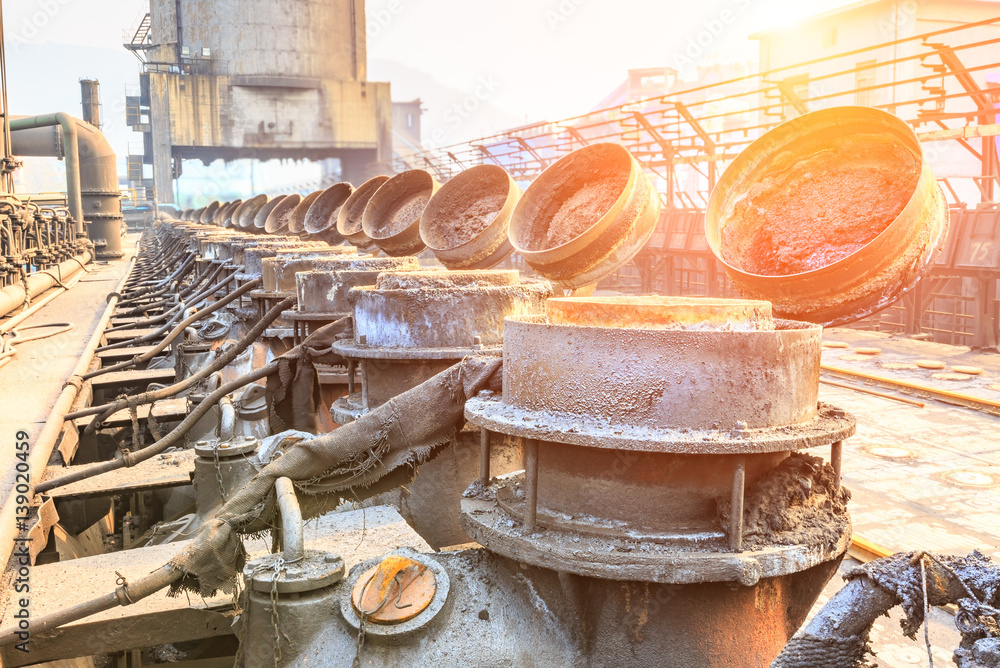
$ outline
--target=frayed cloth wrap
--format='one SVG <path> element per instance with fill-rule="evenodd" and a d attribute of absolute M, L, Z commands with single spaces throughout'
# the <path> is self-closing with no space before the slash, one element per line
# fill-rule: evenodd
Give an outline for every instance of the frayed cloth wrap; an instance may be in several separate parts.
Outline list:
<path fill-rule="evenodd" d="M 264 468 L 223 506 L 215 517 L 199 528 L 192 542 L 169 563 L 184 574 L 173 590 L 188 589 L 209 597 L 218 591 L 231 591 L 237 574 L 244 566 L 247 557 L 239 534 L 259 534 L 276 525 L 274 483 L 280 477 L 289 477 L 301 492 L 334 500 L 368 489 L 385 476 L 406 466 L 415 466 L 431 456 L 435 448 L 451 441 L 464 422 L 464 403 L 482 389 L 499 389 L 502 360 L 499 356 L 475 356 L 466 359 L 348 424 L 321 436 L 295 443 Z M 337 503 L 326 503 L 328 509 Z"/>

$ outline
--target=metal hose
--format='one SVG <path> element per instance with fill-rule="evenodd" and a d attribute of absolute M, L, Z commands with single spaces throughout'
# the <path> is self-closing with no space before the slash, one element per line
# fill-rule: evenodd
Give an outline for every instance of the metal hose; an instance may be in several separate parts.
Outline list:
<path fill-rule="evenodd" d="M 39 483 L 35 487 L 35 492 L 40 493 L 107 472 L 133 466 L 151 458 L 179 442 L 201 417 L 226 395 L 248 384 L 277 372 L 278 366 L 276 362 L 242 376 L 227 384 L 207 396 L 181 423 L 165 436 L 151 445 L 131 453 L 127 453 L 120 459 L 98 463 L 79 471 Z"/>
<path fill-rule="evenodd" d="M 88 433 L 92 433 L 92 428 L 118 410 L 126 408 L 131 402 L 140 405 L 167 398 L 187 389 L 202 379 L 226 366 L 255 341 L 263 332 L 280 314 L 294 303 L 295 298 L 289 297 L 275 305 L 236 345 L 229 349 L 204 368 L 185 379 L 159 390 L 123 398 L 103 405 L 89 407 L 70 414 L 66 419 L 74 419 L 100 413 L 100 417 L 87 426 Z"/>

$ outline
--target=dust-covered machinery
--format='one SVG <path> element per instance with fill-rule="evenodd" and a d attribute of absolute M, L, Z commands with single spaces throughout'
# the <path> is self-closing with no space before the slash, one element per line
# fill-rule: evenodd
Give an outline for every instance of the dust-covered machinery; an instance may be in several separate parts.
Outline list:
<path fill-rule="evenodd" d="M 50 602 L 32 623 L 35 658 L 60 659 L 212 637 L 215 656 L 234 656 L 238 665 L 527 665 L 808 666 L 862 657 L 871 613 L 844 627 L 821 614 L 788 646 L 850 542 L 849 494 L 840 481 L 842 442 L 854 432 L 854 418 L 817 400 L 822 327 L 802 321 L 815 314 L 842 313 L 906 289 L 923 260 L 901 274 L 892 263 L 878 271 L 879 293 L 858 289 L 843 298 L 780 293 L 781 314 L 772 313 L 767 279 L 753 279 L 755 300 L 592 296 L 596 282 L 629 260 L 649 238 L 659 213 L 659 197 L 633 157 L 619 145 L 594 144 L 554 162 L 524 193 L 499 167 L 480 165 L 442 185 L 418 170 L 310 194 L 215 203 L 163 222 L 144 236 L 136 267 L 112 297 L 93 360 L 79 376 L 81 391 L 60 436 L 38 446 L 62 459 L 35 488 L 65 522 L 101 511 L 108 553 L 83 557 L 106 591 L 62 607 Z M 974 572 L 962 668 L 978 666 L 996 603 L 996 567 L 978 558 L 937 567 L 936 601 L 953 600 Z M 727 233 L 735 189 L 756 177 L 742 166 L 712 209 L 720 254 L 745 275 L 740 239 L 756 239 L 747 218 Z M 858 575 L 837 605 L 870 613 L 900 602 L 885 594 L 885 576 L 872 570 Z M 900 252 L 923 259 L 939 241 L 936 199 L 924 193 L 901 226 L 928 231 Z M 919 146 L 888 119 L 864 117 L 858 132 L 896 138 L 923 174 Z M 118 605 L 151 621 L 130 637 L 105 633 Z M 823 116 L 812 136 L 805 116 L 792 143 L 808 158 L 830 133 Z M 867 266 L 847 254 L 825 269 L 865 287 Z M 201 593 L 207 608 L 151 595 L 167 586 Z M 39 512 L 33 531 L 59 533 L 52 513 Z M 516 251 L 532 271 L 496 269 Z M 897 571 L 927 568 L 922 554 Z M 244 537 L 271 534 L 267 550 Z M 25 665 L 8 646 L 4 664 Z"/>

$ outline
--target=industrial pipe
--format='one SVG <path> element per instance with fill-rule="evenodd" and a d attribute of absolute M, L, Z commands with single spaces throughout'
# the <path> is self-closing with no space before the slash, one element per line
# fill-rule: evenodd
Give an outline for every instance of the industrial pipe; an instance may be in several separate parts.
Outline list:
<path fill-rule="evenodd" d="M 227 396 L 222 399 L 219 404 L 220 410 L 219 440 L 224 442 L 232 439 L 235 431 L 236 412 L 231 398 Z M 221 378 L 221 374 L 217 372 L 212 375 L 212 379 L 217 378 Z M 222 383 L 218 380 L 216 387 L 212 388 L 214 390 Z"/>
<path fill-rule="evenodd" d="M 112 257 L 122 256 L 121 235 L 122 215 L 115 154 L 104 134 L 97 128 L 81 120 L 61 112 L 42 116 L 14 118 L 11 122 L 13 154 L 18 155 L 58 157 L 66 157 L 67 193 L 70 211 L 76 221 L 78 233 L 83 233 L 85 216 L 90 226 L 89 237 L 96 242 L 101 240 L 105 242 L 99 253 Z M 27 133 L 23 131 L 52 126 L 52 133 Z M 62 130 L 62 147 L 58 141 L 56 125 Z"/>
<path fill-rule="evenodd" d="M 64 157 L 66 164 L 67 196 L 69 210 L 76 223 L 76 230 L 79 235 L 85 232 L 82 198 L 82 180 L 79 159 L 79 149 L 76 119 L 62 111 L 53 114 L 19 117 L 10 120 L 9 127 L 11 134 L 11 151 L 14 155 L 29 156 Z M 58 141 L 49 141 L 47 147 L 44 138 L 35 136 L 36 141 L 42 139 L 42 144 L 26 140 L 27 135 L 17 136 L 19 131 L 48 127 L 59 126 L 63 133 L 62 147 L 58 146 Z"/>
<path fill-rule="evenodd" d="M 122 458 L 98 463 L 59 477 L 45 481 L 35 486 L 35 492 L 40 493 L 117 469 L 134 466 L 153 457 L 179 442 L 194 425 L 224 396 L 246 385 L 278 372 L 278 365 L 275 361 L 223 386 L 203 399 L 192 412 L 187 415 L 183 421 L 163 438 L 147 447 L 128 453 Z"/>
<path fill-rule="evenodd" d="M 5 316 L 24 305 L 25 301 L 42 294 L 53 287 L 62 285 L 65 280 L 72 277 L 77 273 L 83 270 L 84 266 L 93 259 L 92 253 L 88 250 L 49 269 L 32 273 L 21 283 L 8 286 L 0 290 L 0 317 Z"/>
<path fill-rule="evenodd" d="M 131 404 L 143 405 L 173 396 L 193 386 L 202 379 L 213 374 L 226 366 L 254 342 L 272 322 L 294 303 L 294 297 L 289 297 L 273 307 L 236 345 L 228 348 L 209 365 L 184 379 L 171 385 L 137 395 L 128 396 L 106 404 L 85 408 L 68 415 L 66 419 L 74 419 L 90 415 L 99 414 L 98 418 L 91 422 L 86 428 L 85 433 L 92 434 L 100 424 L 114 413 L 127 407 Z"/>
<path fill-rule="evenodd" d="M 196 311 L 174 327 L 170 333 L 159 343 L 143 354 L 117 364 L 90 372 L 84 376 L 85 380 L 110 372 L 121 370 L 150 360 L 161 352 L 175 340 L 188 326 L 238 299 L 247 292 L 260 286 L 261 279 L 256 279 L 245 284 L 226 297 L 213 303 L 208 306 Z"/>
<path fill-rule="evenodd" d="M 281 517 L 281 544 L 285 562 L 292 563 L 299 561 L 305 557 L 302 515 L 291 478 L 279 477 L 275 482 L 275 488 L 277 504 Z"/>

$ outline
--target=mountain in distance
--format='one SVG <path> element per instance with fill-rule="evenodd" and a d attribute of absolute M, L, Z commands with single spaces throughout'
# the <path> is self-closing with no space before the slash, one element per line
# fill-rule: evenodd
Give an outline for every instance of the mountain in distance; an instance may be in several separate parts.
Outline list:
<path fill-rule="evenodd" d="M 522 120 L 489 101 L 490 84 L 488 80 L 469 82 L 467 91 L 443 84 L 427 73 L 394 60 L 370 58 L 368 62 L 368 81 L 390 81 L 393 101 L 408 101 L 418 98 L 422 100 L 421 136 L 425 148 L 442 147 L 488 135 L 524 124 Z"/>

